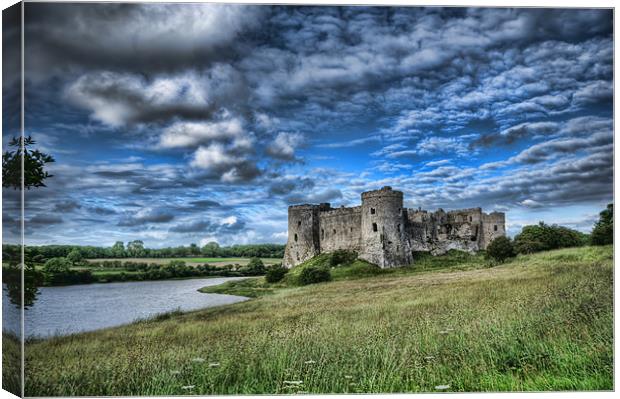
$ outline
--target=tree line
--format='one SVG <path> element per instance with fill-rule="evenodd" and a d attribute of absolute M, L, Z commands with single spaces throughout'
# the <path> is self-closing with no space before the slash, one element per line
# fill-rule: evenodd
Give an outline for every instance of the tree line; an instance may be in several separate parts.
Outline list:
<path fill-rule="evenodd" d="M 145 248 L 142 240 L 136 240 L 126 243 L 118 241 L 111 247 L 84 246 L 72 245 L 57 245 L 25 246 L 25 259 L 35 263 L 44 263 L 47 259 L 58 258 L 65 258 L 71 253 L 77 251 L 83 259 L 110 258 L 173 258 L 194 257 L 198 256 L 222 258 L 231 257 L 240 257 L 283 258 L 285 246 L 280 244 L 261 244 L 221 246 L 215 242 L 211 242 L 201 247 L 193 243 L 188 246 L 168 247 L 155 249 L 151 248 Z M 20 245 L 3 244 L 3 259 L 19 259 Z"/>

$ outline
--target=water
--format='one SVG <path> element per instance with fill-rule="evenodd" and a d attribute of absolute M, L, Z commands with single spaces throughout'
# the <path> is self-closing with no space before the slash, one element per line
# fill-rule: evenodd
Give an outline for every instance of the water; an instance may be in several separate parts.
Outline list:
<path fill-rule="evenodd" d="M 240 296 L 201 293 L 196 290 L 202 287 L 220 284 L 227 281 L 240 278 L 212 278 L 210 279 L 192 279 L 78 285 L 58 287 L 42 287 L 34 305 L 25 311 L 25 336 L 30 337 L 46 337 L 88 331 L 130 323 L 136 320 L 179 309 L 183 311 L 194 310 L 239 302 L 248 299 Z M 5 289 L 3 289 L 3 329 L 15 333 L 19 332 L 19 310 L 10 302 Z"/>

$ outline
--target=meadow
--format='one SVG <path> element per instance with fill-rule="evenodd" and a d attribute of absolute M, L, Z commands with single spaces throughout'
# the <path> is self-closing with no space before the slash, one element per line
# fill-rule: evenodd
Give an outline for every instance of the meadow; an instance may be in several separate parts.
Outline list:
<path fill-rule="evenodd" d="M 613 250 L 611 246 L 571 248 L 521 256 L 493 268 L 477 257 L 457 261 L 421 260 L 419 266 L 368 275 L 364 264 L 337 272 L 332 282 L 303 286 L 269 285 L 260 278 L 246 280 L 257 297 L 251 301 L 182 314 L 173 313 L 121 327 L 26 343 L 26 396 L 58 396 L 301 393 L 370 393 L 391 392 L 613 390 Z"/>

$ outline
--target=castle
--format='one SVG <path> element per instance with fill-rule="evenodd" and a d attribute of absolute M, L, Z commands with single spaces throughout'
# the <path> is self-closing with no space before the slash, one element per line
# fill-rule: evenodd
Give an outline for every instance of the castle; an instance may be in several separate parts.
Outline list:
<path fill-rule="evenodd" d="M 494 238 L 505 235 L 505 214 L 500 212 L 483 213 L 480 207 L 445 212 L 442 208 L 433 213 L 418 209 L 404 209 L 403 204 L 403 193 L 386 186 L 378 190 L 361 193 L 361 206 L 351 207 L 331 208 L 329 203 L 314 205 L 307 204 L 290 206 L 288 210 L 288 240 L 285 250 L 284 265 L 289 268 L 299 264 L 323 252 L 329 252 L 342 249 L 357 252 L 360 258 L 384 268 L 407 265 L 413 263 L 413 253 L 419 251 L 428 251 L 435 255 L 444 253 L 451 249 L 456 249 L 471 252 L 486 248 Z"/>

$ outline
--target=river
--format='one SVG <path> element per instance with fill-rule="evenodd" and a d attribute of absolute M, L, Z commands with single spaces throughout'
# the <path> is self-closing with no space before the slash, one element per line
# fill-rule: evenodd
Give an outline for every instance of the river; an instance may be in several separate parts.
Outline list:
<path fill-rule="evenodd" d="M 94 330 L 126 324 L 140 319 L 175 310 L 187 311 L 240 302 L 248 298 L 238 296 L 200 293 L 198 289 L 205 286 L 217 285 L 227 281 L 240 278 L 222 278 L 170 280 L 77 285 L 57 287 L 42 287 L 34 305 L 25 311 L 25 336 L 30 337 L 38 337 L 43 338 L 55 335 L 63 335 Z M 3 329 L 15 333 L 19 332 L 19 310 L 10 302 L 5 289 L 3 289 Z"/>

